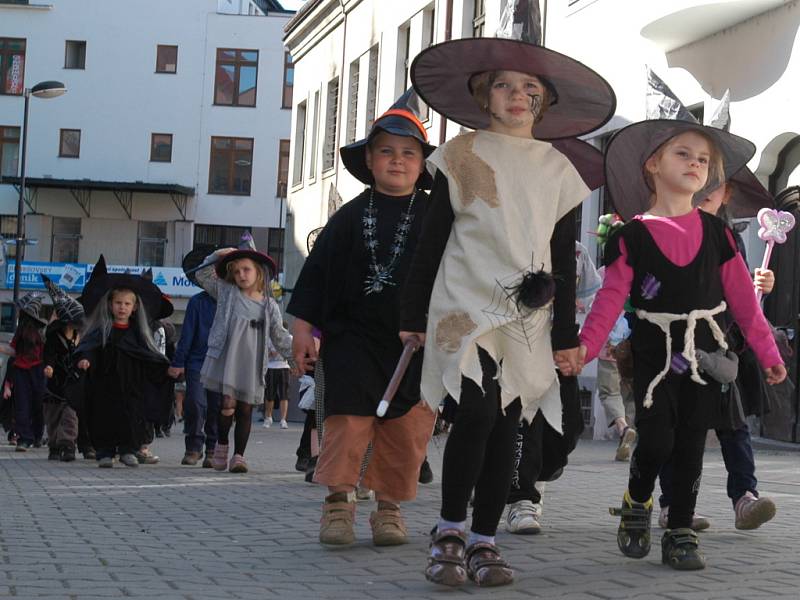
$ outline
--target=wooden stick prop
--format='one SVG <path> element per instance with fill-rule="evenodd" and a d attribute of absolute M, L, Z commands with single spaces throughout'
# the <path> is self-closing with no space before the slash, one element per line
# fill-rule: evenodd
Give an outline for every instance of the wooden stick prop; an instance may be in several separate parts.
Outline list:
<path fill-rule="evenodd" d="M 781 244 L 785 243 L 787 239 L 787 233 L 793 229 L 795 225 L 795 218 L 791 213 L 767 208 L 763 208 L 758 212 L 757 219 L 760 226 L 758 233 L 759 238 L 767 243 L 767 245 L 762 262 L 761 269 L 768 269 L 769 264 L 775 243 Z M 763 294 L 760 289 L 756 291 L 757 300 L 760 302 Z"/>
<path fill-rule="evenodd" d="M 421 339 L 417 336 L 411 336 L 406 339 L 401 357 L 384 394 L 377 408 L 376 413 L 377 417 L 384 417 L 396 393 L 402 379 L 408 367 L 413 355 L 421 346 Z"/>

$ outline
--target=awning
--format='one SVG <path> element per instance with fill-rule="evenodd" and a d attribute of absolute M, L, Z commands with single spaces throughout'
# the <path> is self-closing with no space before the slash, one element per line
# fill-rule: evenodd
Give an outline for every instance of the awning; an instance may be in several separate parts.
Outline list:
<path fill-rule="evenodd" d="M 82 209 L 86 216 L 90 217 L 90 208 L 91 192 L 96 191 L 109 191 L 113 193 L 128 217 L 132 218 L 133 193 L 165 194 L 170 196 L 182 218 L 186 219 L 186 209 L 188 202 L 188 198 L 195 196 L 195 188 L 172 183 L 118 182 L 83 179 L 26 178 L 25 186 L 30 192 L 25 199 L 29 207 L 34 213 L 38 212 L 35 207 L 38 190 L 42 188 L 68 190 Z M 0 177 L 0 183 L 14 185 L 18 190 L 20 185 L 20 177 Z"/>

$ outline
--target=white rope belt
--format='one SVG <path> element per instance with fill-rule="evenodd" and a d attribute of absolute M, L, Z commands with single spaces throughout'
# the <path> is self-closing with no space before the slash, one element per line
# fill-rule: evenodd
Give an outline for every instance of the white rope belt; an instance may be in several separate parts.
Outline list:
<path fill-rule="evenodd" d="M 666 340 L 666 362 L 664 367 L 649 384 L 643 406 L 649 409 L 653 403 L 653 392 L 655 388 L 664 378 L 671 368 L 672 354 L 672 339 L 670 331 L 670 326 L 673 322 L 686 320 L 687 324 L 684 336 L 684 349 L 681 355 L 688 361 L 691 371 L 691 379 L 701 385 L 708 384 L 700 377 L 696 355 L 695 338 L 695 331 L 698 320 L 704 320 L 709 324 L 714 338 L 722 349 L 727 350 L 728 346 L 723 332 L 713 317 L 726 310 L 726 304 L 723 300 L 717 307 L 710 309 L 698 309 L 684 314 L 648 312 L 642 309 L 637 309 L 636 314 L 639 318 L 650 322 L 657 326 L 664 332 Z"/>

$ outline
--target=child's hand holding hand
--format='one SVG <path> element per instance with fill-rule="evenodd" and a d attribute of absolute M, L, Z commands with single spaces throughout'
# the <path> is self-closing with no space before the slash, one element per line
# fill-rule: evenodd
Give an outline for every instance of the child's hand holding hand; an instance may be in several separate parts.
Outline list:
<path fill-rule="evenodd" d="M 754 283 L 756 290 L 760 291 L 764 294 L 770 294 L 774 287 L 775 279 L 773 271 L 768 269 L 756 268 L 755 270 Z"/>
<path fill-rule="evenodd" d="M 318 357 L 317 349 L 311 331 L 298 331 L 296 328 L 293 333 L 292 348 L 292 352 L 297 371 L 294 375 L 302 375 L 307 370 L 313 369 Z"/>
<path fill-rule="evenodd" d="M 583 361 L 585 357 L 585 346 L 568 349 L 560 350 L 553 353 L 555 363 L 560 372 L 565 376 L 577 376 L 581 371 L 583 367 Z"/>
<path fill-rule="evenodd" d="M 46 378 L 52 378 L 54 372 L 52 367 L 47 365 L 44 369 L 44 374 Z"/>
<path fill-rule="evenodd" d="M 167 371 L 167 373 L 170 378 L 177 379 L 183 375 L 184 373 L 184 368 L 173 367 L 169 367 Z"/>
<path fill-rule="evenodd" d="M 77 367 L 82 370 L 88 370 L 90 367 L 90 362 L 86 359 L 82 359 L 77 363 Z"/>
<path fill-rule="evenodd" d="M 765 371 L 766 377 L 766 382 L 770 385 L 775 385 L 780 383 L 784 381 L 787 375 L 786 367 L 782 364 L 778 364 L 769 368 Z"/>
<path fill-rule="evenodd" d="M 4 385 L 3 390 L 3 397 L 6 401 L 7 400 L 11 397 L 12 391 L 10 384 L 7 381 Z"/>

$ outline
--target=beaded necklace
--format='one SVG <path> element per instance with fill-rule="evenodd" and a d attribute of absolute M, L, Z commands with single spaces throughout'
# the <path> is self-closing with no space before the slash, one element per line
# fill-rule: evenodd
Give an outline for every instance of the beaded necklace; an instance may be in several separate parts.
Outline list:
<path fill-rule="evenodd" d="M 374 207 L 374 188 L 370 188 L 369 206 L 364 210 L 364 215 L 362 219 L 363 227 L 363 236 L 366 247 L 370 253 L 371 261 L 369 265 L 369 272 L 364 282 L 364 291 L 366 295 L 373 293 L 381 292 L 385 286 L 395 286 L 396 282 L 392 281 L 392 274 L 404 249 L 414 216 L 411 212 L 417 193 L 416 189 L 411 196 L 407 209 L 401 216 L 394 235 L 389 258 L 386 264 L 378 263 L 376 253 L 378 246 L 378 241 L 376 237 L 377 219 L 377 211 Z"/>

